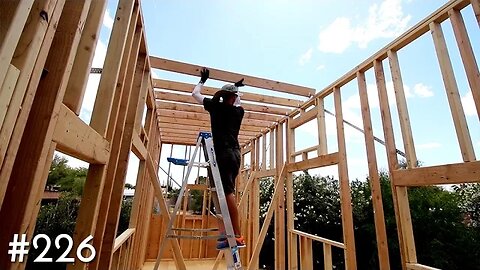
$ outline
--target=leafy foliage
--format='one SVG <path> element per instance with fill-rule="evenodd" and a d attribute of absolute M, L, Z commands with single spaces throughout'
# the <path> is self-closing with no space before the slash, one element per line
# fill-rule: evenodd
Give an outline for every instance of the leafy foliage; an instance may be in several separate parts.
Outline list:
<path fill-rule="evenodd" d="M 53 190 L 58 189 L 59 191 L 68 192 L 80 196 L 82 195 L 88 169 L 83 167 L 77 168 L 73 168 L 67 165 L 68 159 L 56 155 L 53 160 L 49 173 L 47 181 L 47 190 Z"/>
<path fill-rule="evenodd" d="M 45 240 L 38 240 L 39 247 L 35 249 L 30 248 L 26 269 L 30 270 L 43 269 L 61 270 L 66 269 L 66 264 L 54 262 L 67 248 L 67 241 L 63 239 L 60 243 L 62 248 L 57 249 L 54 244 L 55 238 L 61 234 L 67 234 L 72 236 L 74 231 L 84 185 L 88 169 L 86 168 L 73 168 L 68 166 L 66 158 L 55 156 L 50 169 L 47 181 L 46 190 L 58 190 L 62 192 L 57 202 L 41 205 L 38 215 L 34 235 L 45 234 L 50 237 L 52 243 L 46 256 L 44 257 L 53 258 L 54 263 L 33 263 L 33 259 L 37 258 L 40 253 L 45 249 L 46 244 Z M 132 199 L 127 199 L 122 202 L 122 206 L 118 228 L 118 234 L 122 233 L 127 228 L 128 228 L 132 203 Z"/>
<path fill-rule="evenodd" d="M 450 189 L 445 189 L 440 186 L 409 188 L 409 199 L 418 261 L 423 264 L 444 269 L 480 269 L 480 232 L 479 228 L 480 190 L 480 184 L 457 185 Z M 293 178 L 294 194 L 295 228 L 302 231 L 337 241 L 342 241 L 342 234 L 339 186 L 338 181 L 330 177 L 312 176 L 305 172 Z M 356 247 L 357 269 L 379 269 L 378 257 L 370 181 L 355 180 L 350 183 L 351 189 Z M 400 262 L 400 256 L 396 223 L 389 177 L 386 172 L 379 172 L 380 178 L 391 269 L 401 269 Z M 273 269 L 274 263 L 273 251 L 274 247 L 273 229 L 271 225 L 262 250 L 260 264 L 266 269 Z M 260 182 L 261 198 L 261 214 L 265 215 L 273 193 L 272 180 Z M 323 260 L 322 247 L 314 242 L 314 269 L 323 269 Z M 344 269 L 343 260 L 343 251 L 333 248 L 333 261 L 336 269 Z"/>

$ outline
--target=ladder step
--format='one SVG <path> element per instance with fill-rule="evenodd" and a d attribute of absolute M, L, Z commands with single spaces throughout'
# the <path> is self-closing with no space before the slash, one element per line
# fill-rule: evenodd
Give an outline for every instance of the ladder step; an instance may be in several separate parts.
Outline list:
<path fill-rule="evenodd" d="M 182 231 L 199 232 L 210 232 L 217 231 L 220 229 L 216 228 L 200 229 L 184 228 L 172 228 L 172 230 L 178 231 Z"/>
<path fill-rule="evenodd" d="M 187 165 L 189 160 L 184 159 L 180 159 L 168 157 L 167 160 L 167 161 L 172 163 L 176 165 L 188 166 Z"/>
<path fill-rule="evenodd" d="M 188 166 L 189 164 L 189 160 L 185 159 L 180 159 L 168 157 L 167 160 L 169 162 L 174 164 L 175 165 Z M 210 166 L 208 162 L 194 162 L 193 161 L 192 166 L 206 168 Z"/>

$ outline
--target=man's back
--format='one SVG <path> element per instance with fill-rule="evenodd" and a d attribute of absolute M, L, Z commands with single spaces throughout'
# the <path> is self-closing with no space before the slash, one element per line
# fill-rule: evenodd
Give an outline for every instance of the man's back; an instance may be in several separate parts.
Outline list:
<path fill-rule="evenodd" d="M 203 103 L 205 109 L 209 112 L 211 120 L 211 125 L 214 144 L 217 151 L 228 148 L 239 149 L 238 136 L 241 124 L 244 114 L 244 108 L 230 105 L 220 102 L 216 102 L 209 98 L 204 98 Z"/>

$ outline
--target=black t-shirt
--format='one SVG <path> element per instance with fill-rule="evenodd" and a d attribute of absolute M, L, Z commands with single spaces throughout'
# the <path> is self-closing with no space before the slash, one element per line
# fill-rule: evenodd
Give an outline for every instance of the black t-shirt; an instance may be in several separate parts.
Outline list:
<path fill-rule="evenodd" d="M 244 108 L 225 104 L 220 102 L 216 102 L 209 98 L 204 98 L 203 103 L 204 107 L 210 114 L 212 134 L 215 150 L 221 150 L 230 148 L 239 149 L 238 135 L 244 114 Z"/>

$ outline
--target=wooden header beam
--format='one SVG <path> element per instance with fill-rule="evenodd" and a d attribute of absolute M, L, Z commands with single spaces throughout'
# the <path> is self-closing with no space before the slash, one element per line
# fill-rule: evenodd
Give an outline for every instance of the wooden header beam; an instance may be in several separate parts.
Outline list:
<path fill-rule="evenodd" d="M 166 102 L 161 101 L 157 101 L 157 107 L 160 111 L 165 110 L 171 110 L 179 112 L 187 112 L 199 114 L 203 114 L 208 116 L 208 112 L 203 109 L 203 107 L 194 105 L 183 104 Z M 273 115 L 251 112 L 245 112 L 244 116 L 244 120 L 247 119 L 259 121 L 276 122 L 277 117 Z"/>
<path fill-rule="evenodd" d="M 290 107 L 298 107 L 304 103 L 304 101 L 298 99 L 284 98 L 272 96 L 250 93 L 242 91 L 242 100 L 258 102 Z M 161 89 L 183 92 L 184 93 L 191 93 L 195 85 L 186 83 L 172 81 L 159 79 L 153 79 L 153 84 L 154 88 Z M 212 87 L 204 86 L 202 92 L 204 94 L 213 96 L 219 89 Z M 162 98 L 157 95 L 156 91 L 156 98 Z"/>
<path fill-rule="evenodd" d="M 235 83 L 242 78 L 244 78 L 244 84 L 250 86 L 264 89 L 273 90 L 286 93 L 308 97 L 309 97 L 315 94 L 315 89 L 281 82 L 269 80 L 251 76 L 209 68 L 210 72 L 210 78 L 212 79 Z M 150 56 L 151 67 L 153 68 L 195 76 L 199 76 L 200 70 L 204 67 L 196 65 Z"/>
<path fill-rule="evenodd" d="M 276 107 L 264 105 L 260 105 L 242 102 L 242 106 L 245 111 L 257 112 L 271 114 L 283 115 L 287 115 L 291 110 L 291 109 Z M 162 92 L 157 91 L 155 94 L 156 98 L 163 101 L 169 101 L 185 103 L 198 105 L 197 101 L 190 95 L 172 93 Z"/>

